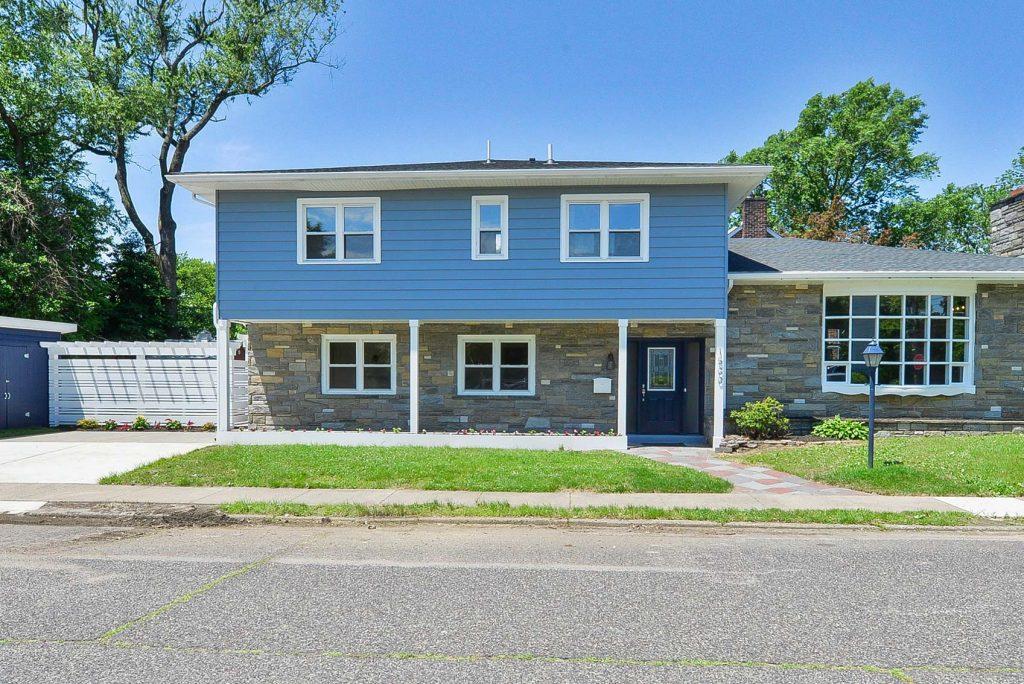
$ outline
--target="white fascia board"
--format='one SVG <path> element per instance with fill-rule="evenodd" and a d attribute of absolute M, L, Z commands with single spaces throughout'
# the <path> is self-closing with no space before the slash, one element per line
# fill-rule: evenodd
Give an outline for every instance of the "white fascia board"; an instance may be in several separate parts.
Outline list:
<path fill-rule="evenodd" d="M 63 334 L 69 334 L 77 331 L 77 324 L 53 321 L 0 316 L 0 328 L 7 328 L 33 331 L 52 332 Z"/>
<path fill-rule="evenodd" d="M 767 273 L 730 273 L 729 278 L 738 282 L 819 281 L 870 280 L 903 280 L 930 279 L 963 280 L 991 283 L 1005 282 L 1012 283 L 1024 281 L 1024 271 L 897 271 L 798 271 Z"/>
<path fill-rule="evenodd" d="M 583 168 L 550 168 L 495 170 L 347 171 L 216 173 L 168 174 L 168 179 L 204 200 L 215 203 L 217 190 L 273 190 L 357 192 L 414 189 L 475 187 L 539 187 L 571 184 L 584 185 L 659 185 L 684 184 L 726 184 L 728 189 L 728 210 L 732 211 L 770 172 L 771 167 L 759 165 L 725 166 Z"/>

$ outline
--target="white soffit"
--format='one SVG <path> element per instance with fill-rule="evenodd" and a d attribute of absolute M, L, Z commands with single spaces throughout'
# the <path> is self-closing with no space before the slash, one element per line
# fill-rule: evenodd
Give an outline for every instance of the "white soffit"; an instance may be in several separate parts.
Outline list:
<path fill-rule="evenodd" d="M 0 316 L 0 328 L 60 333 L 63 334 L 69 334 L 77 331 L 77 324 L 71 323 Z"/>
<path fill-rule="evenodd" d="M 231 173 L 189 173 L 168 175 L 168 179 L 204 200 L 215 203 L 217 190 L 285 190 L 307 192 L 370 192 L 394 190 L 498 187 L 543 187 L 573 185 L 585 186 L 711 184 L 726 184 L 728 189 L 728 210 L 733 210 L 768 174 L 770 167 L 753 165 L 715 166 L 676 167 L 560 168 L 497 170 L 339 171 L 255 172 Z"/>

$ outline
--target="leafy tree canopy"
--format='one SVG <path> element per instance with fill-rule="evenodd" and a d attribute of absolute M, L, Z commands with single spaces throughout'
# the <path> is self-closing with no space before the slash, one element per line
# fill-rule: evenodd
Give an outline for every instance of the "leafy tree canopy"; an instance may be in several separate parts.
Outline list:
<path fill-rule="evenodd" d="M 211 262 L 183 254 L 179 256 L 177 267 L 178 273 L 179 295 L 178 326 L 183 335 L 190 338 L 204 331 L 213 332 L 213 319 L 212 312 L 215 299 L 215 265 Z"/>

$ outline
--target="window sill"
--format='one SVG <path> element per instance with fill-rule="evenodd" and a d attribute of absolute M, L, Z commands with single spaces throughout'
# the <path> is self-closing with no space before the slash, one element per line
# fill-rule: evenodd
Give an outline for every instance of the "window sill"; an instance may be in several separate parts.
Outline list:
<path fill-rule="evenodd" d="M 508 256 L 503 254 L 501 255 L 473 255 L 471 260 L 478 261 L 489 261 L 504 260 L 508 260 Z"/>
<path fill-rule="evenodd" d="M 349 260 L 327 259 L 304 259 L 297 262 L 300 265 L 373 265 L 382 263 L 380 259 L 361 259 L 357 260 L 353 259 Z"/>
<path fill-rule="evenodd" d="M 322 394 L 328 396 L 394 396 L 398 393 L 394 390 L 322 390 Z"/>
<path fill-rule="evenodd" d="M 932 386 L 896 386 L 876 385 L 876 396 L 956 396 L 964 394 L 976 394 L 976 387 L 972 385 L 958 384 L 960 385 Z M 825 382 L 821 391 L 828 393 L 835 393 L 849 395 L 866 395 L 870 392 L 868 385 L 858 385 L 842 383 L 829 383 Z"/>
<path fill-rule="evenodd" d="M 457 393 L 457 396 L 476 397 L 489 397 L 500 398 L 504 397 L 511 398 L 534 397 L 536 392 L 522 391 L 506 392 L 480 391 L 465 390 Z"/>
<path fill-rule="evenodd" d="M 649 258 L 639 257 L 610 257 L 606 258 L 596 257 L 565 257 L 560 260 L 564 263 L 639 263 L 648 262 Z"/>

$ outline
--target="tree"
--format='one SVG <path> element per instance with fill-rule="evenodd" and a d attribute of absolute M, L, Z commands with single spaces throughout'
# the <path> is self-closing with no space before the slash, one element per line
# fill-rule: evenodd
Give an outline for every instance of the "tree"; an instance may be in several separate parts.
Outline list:
<path fill-rule="evenodd" d="M 43 0 L 10 0 L 0 5 L 0 314 L 32 318 L 50 318 L 73 321 L 79 324 L 79 336 L 94 336 L 102 323 L 104 294 L 102 258 L 120 223 L 105 193 L 89 180 L 77 149 L 70 144 L 65 132 L 75 109 L 72 83 L 66 70 L 61 68 L 61 36 L 68 17 L 61 5 Z"/>
<path fill-rule="evenodd" d="M 218 117 L 224 105 L 239 98 L 259 98 L 279 84 L 288 83 L 303 65 L 322 62 L 323 52 L 337 36 L 334 21 L 342 0 L 144 0 L 66 0 L 75 4 L 74 21 L 69 25 L 72 48 L 70 63 L 80 80 L 76 96 L 83 105 L 73 129 L 78 146 L 113 162 L 118 193 L 127 217 L 160 270 L 164 285 L 170 294 L 172 313 L 176 312 L 178 289 L 177 277 L 176 224 L 172 211 L 175 186 L 166 177 L 182 170 L 187 153 L 202 131 Z M 152 135 L 160 141 L 156 162 L 161 176 L 155 231 L 142 217 L 128 176 L 135 143 Z"/>
<path fill-rule="evenodd" d="M 996 180 L 995 187 L 996 191 L 999 195 L 996 200 L 1001 199 L 1007 195 L 1010 191 L 1018 187 L 1024 186 L 1024 145 L 1018 151 L 1017 156 L 1012 160 L 1009 168 Z"/>
<path fill-rule="evenodd" d="M 922 98 L 908 95 L 888 84 L 877 84 L 869 78 L 838 94 L 817 94 L 808 100 L 793 130 L 783 130 L 769 137 L 763 145 L 739 156 L 734 150 L 723 161 L 734 163 L 770 164 L 774 168 L 761 188 L 769 201 L 769 218 L 775 229 L 800 235 L 811 225 L 811 216 L 832 210 L 837 197 L 843 207 L 843 217 L 837 228 L 846 232 L 866 231 L 869 237 L 878 237 L 884 231 L 883 218 L 896 203 L 916 197 L 915 181 L 932 177 L 938 170 L 937 158 L 931 154 L 914 151 L 927 122 Z"/>
<path fill-rule="evenodd" d="M 202 331 L 213 331 L 213 319 L 212 312 L 215 299 L 215 264 L 199 258 L 189 257 L 186 253 L 179 256 L 177 267 L 179 290 L 178 328 L 185 337 L 194 337 Z"/>
<path fill-rule="evenodd" d="M 104 338 L 116 341 L 140 341 L 161 340 L 171 337 L 177 337 L 174 318 L 170 310 L 171 298 L 152 259 L 148 258 L 141 240 L 136 235 L 132 235 L 116 246 L 109 268 L 109 300 L 106 322 L 101 333 Z"/>

